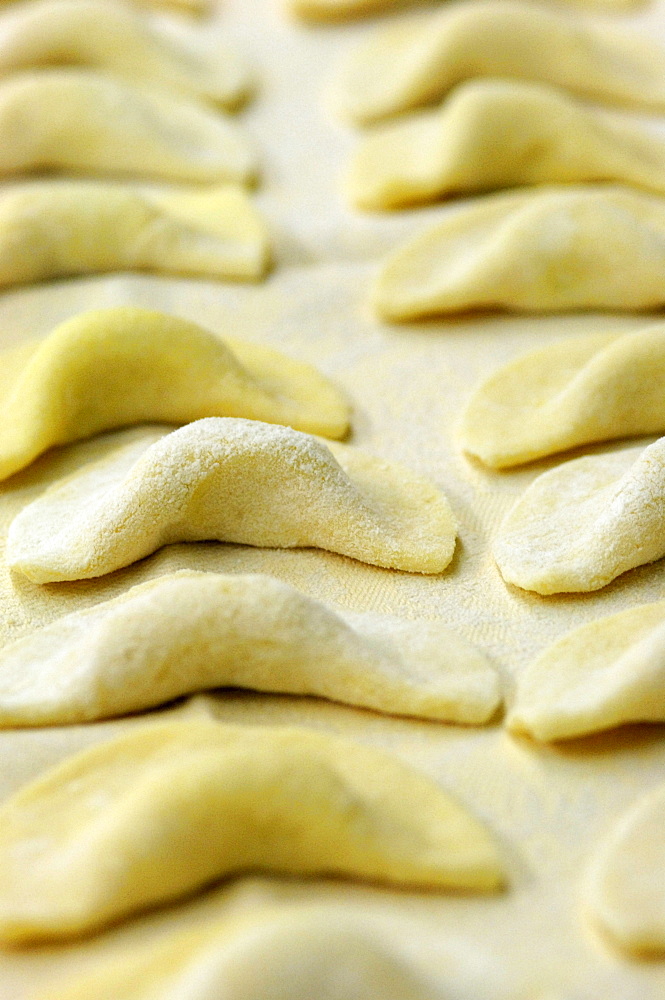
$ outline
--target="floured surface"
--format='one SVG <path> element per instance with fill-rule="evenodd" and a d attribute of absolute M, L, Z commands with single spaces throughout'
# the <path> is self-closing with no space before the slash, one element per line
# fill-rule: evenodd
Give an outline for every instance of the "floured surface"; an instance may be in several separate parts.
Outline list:
<path fill-rule="evenodd" d="M 203 543 L 175 546 L 102 580 L 40 587 L 3 572 L 0 578 L 1 638 L 5 642 L 63 614 L 120 594 L 134 584 L 179 568 L 226 572 L 270 572 L 311 595 L 352 609 L 442 621 L 491 654 L 509 682 L 541 650 L 575 626 L 664 595 L 665 563 L 634 570 L 595 595 L 542 598 L 505 587 L 490 556 L 490 544 L 503 515 L 536 474 L 557 464 L 554 459 L 514 473 L 493 474 L 463 457 L 454 440 L 463 407 L 479 380 L 531 348 L 587 333 L 618 333 L 645 325 L 645 316 L 484 317 L 391 328 L 371 318 L 366 296 L 382 255 L 451 208 L 437 208 L 382 217 L 354 214 L 344 207 L 335 187 L 357 140 L 322 109 L 321 95 L 340 56 L 372 26 L 369 22 L 319 29 L 300 27 L 264 0 L 226 0 L 218 20 L 253 61 L 263 86 L 257 100 L 239 120 L 259 149 L 265 181 L 256 198 L 276 234 L 278 267 L 265 284 L 250 288 L 184 280 L 123 277 L 83 279 L 4 293 L 0 301 L 0 327 L 3 347 L 46 334 L 56 323 L 85 308 L 127 304 L 163 309 L 217 331 L 271 346 L 316 366 L 349 394 L 354 406 L 354 445 L 432 478 L 448 495 L 461 527 L 458 550 L 449 571 L 435 579 L 371 568 L 324 552 L 263 550 Z M 265 695 L 200 696 L 172 712 L 208 713 L 237 723 L 307 725 L 391 750 L 439 781 L 496 835 L 505 852 L 510 890 L 493 899 L 394 892 L 344 883 L 241 879 L 159 915 L 151 915 L 75 947 L 3 954 L 0 961 L 1 1000 L 28 1000 L 29 990 L 42 991 L 141 940 L 156 940 L 171 928 L 193 926 L 202 915 L 246 910 L 264 902 L 342 901 L 385 920 L 419 967 L 443 985 L 450 941 L 469 956 L 455 976 L 456 1000 L 531 1000 L 542 995 L 568 1000 L 659 1000 L 665 989 L 665 964 L 626 960 L 598 937 L 580 908 L 580 882 L 601 839 L 635 800 L 662 781 L 665 758 L 662 727 L 635 727 L 554 750 L 509 737 L 499 725 L 470 728 L 380 718 L 373 714 L 311 700 Z M 0 734 L 0 794 L 4 797 L 72 752 L 140 723 L 128 720 L 74 728 Z M 110 448 L 108 440 L 77 445 L 42 460 L 4 485 L 0 494 L 0 530 L 49 483 Z M 637 21 L 649 35 L 665 37 L 665 15 L 656 10 Z"/>

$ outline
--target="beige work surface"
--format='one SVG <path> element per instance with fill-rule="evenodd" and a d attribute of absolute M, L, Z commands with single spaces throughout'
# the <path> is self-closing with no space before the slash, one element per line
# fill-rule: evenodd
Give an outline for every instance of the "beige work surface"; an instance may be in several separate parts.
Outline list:
<path fill-rule="evenodd" d="M 504 586 L 490 554 L 491 540 L 509 504 L 550 461 L 515 473 L 493 474 L 462 456 L 454 443 L 460 410 L 477 380 L 527 349 L 591 331 L 632 329 L 653 318 L 597 314 L 547 318 L 488 316 L 391 328 L 372 319 L 366 291 L 382 254 L 444 208 L 384 217 L 359 216 L 343 207 L 338 182 L 355 139 L 327 110 L 322 92 L 340 53 L 372 27 L 369 23 L 307 29 L 284 16 L 276 0 L 225 0 L 217 21 L 252 58 L 261 83 L 256 101 L 243 115 L 266 167 L 259 199 L 275 234 L 277 267 L 267 282 L 257 287 L 126 275 L 57 282 L 0 295 L 0 336 L 3 346 L 47 332 L 54 324 L 86 308 L 126 304 L 162 308 L 215 330 L 273 345 L 317 365 L 347 391 L 354 407 L 352 443 L 429 475 L 448 495 L 459 520 L 460 536 L 454 561 L 442 576 L 429 578 L 377 569 L 320 551 L 270 551 L 211 543 L 174 546 L 101 580 L 39 587 L 0 567 L 0 642 L 8 641 L 60 615 L 102 601 L 148 578 L 182 567 L 225 572 L 267 571 L 312 595 L 352 608 L 443 621 L 485 649 L 501 671 L 509 699 L 512 680 L 534 655 L 575 625 L 665 595 L 665 562 L 633 571 L 595 595 L 541 598 Z M 663 726 L 636 727 L 551 749 L 507 736 L 500 719 L 482 729 L 398 720 L 308 699 L 221 693 L 178 704 L 169 712 L 208 712 L 233 723 L 311 726 L 386 748 L 429 774 L 487 824 L 501 845 L 509 877 L 508 891 L 492 897 L 396 892 L 332 881 L 287 881 L 254 875 L 230 881 L 184 904 L 138 919 L 80 944 L 0 955 L 0 1000 L 19 1000 L 109 953 L 120 955 L 127 944 L 216 913 L 275 900 L 347 900 L 391 925 L 403 948 L 440 980 L 444 996 L 465 1000 L 647 1000 L 665 996 L 665 962 L 622 958 L 590 926 L 580 906 L 581 881 L 598 842 L 626 807 L 665 778 L 665 742 Z M 144 721 L 140 718 L 96 725 L 0 733 L 0 797 L 5 797 L 66 755 Z M 3 539 L 13 515 L 52 479 L 101 452 L 117 435 L 54 452 L 5 484 L 0 492 L 0 535 Z M 644 29 L 665 36 L 665 1 L 633 19 Z"/>

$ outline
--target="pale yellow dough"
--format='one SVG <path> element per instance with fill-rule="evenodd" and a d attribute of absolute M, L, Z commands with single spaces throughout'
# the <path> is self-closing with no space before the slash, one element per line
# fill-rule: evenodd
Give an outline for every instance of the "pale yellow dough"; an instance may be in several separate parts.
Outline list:
<path fill-rule="evenodd" d="M 503 367 L 480 385 L 471 398 L 464 414 L 460 438 L 465 450 L 493 468 L 506 468 L 581 445 L 610 439 L 665 432 L 665 323 L 624 334 L 600 334 L 557 342 L 523 356 Z"/>
<path fill-rule="evenodd" d="M 584 895 L 585 909 L 594 922 L 619 947 L 629 952 L 665 954 L 665 891 L 662 875 L 665 864 L 665 786 L 660 785 L 639 800 L 621 818 L 597 852 L 590 867 Z"/>
<path fill-rule="evenodd" d="M 346 182 L 347 195 L 354 206 L 364 209 L 389 209 L 436 200 L 450 196 L 522 185 L 588 181 L 619 181 L 657 192 L 665 192 L 665 138 L 629 114 L 592 107 L 551 86 L 533 83 L 485 79 L 459 84 L 440 108 L 405 116 L 398 121 L 376 126 L 362 140 L 354 156 Z"/>
<path fill-rule="evenodd" d="M 409 5 L 414 0 L 286 0 L 287 5 L 292 12 L 303 18 L 315 20 L 340 20 L 368 15 L 397 7 Z"/>
<path fill-rule="evenodd" d="M 67 275 L 120 270 L 140 270 L 231 279 L 258 279 L 265 275 L 270 259 L 270 240 L 266 225 L 242 187 L 230 184 L 194 190 L 144 191 L 121 183 L 45 180 L 9 186 L 0 193 L 0 285 L 35 282 Z"/>
<path fill-rule="evenodd" d="M 271 349 L 229 338 L 221 339 L 193 323 L 158 312 L 131 307 L 88 311 L 60 324 L 44 340 L 30 341 L 0 355 L 0 409 L 3 431 L 0 441 L 0 480 L 27 466 L 48 448 L 88 437 L 112 428 L 147 422 L 186 423 L 207 416 L 238 416 L 291 425 L 302 430 L 341 438 L 348 429 L 349 407 L 340 393 L 311 366 L 294 361 Z"/>
<path fill-rule="evenodd" d="M 457 529 L 446 498 L 432 483 L 399 465 L 382 461 L 349 446 L 326 444 L 313 436 L 256 421 L 227 418 L 210 418 L 194 422 L 164 437 L 147 431 L 143 438 L 86 467 L 52 487 L 21 511 L 9 528 L 6 553 L 7 565 L 40 583 L 98 577 L 139 560 L 163 546 L 174 542 L 214 540 L 268 547 L 314 547 L 336 552 L 376 566 L 432 574 L 442 572 L 452 559 Z"/>
<path fill-rule="evenodd" d="M 157 32 L 145 15 L 127 5 L 109 0 L 29 0 L 9 7 L 0 17 L 0 75 L 40 66 L 77 65 L 104 70 L 131 83 L 167 89 L 191 98 L 207 100 L 233 109 L 249 94 L 251 83 L 248 71 L 236 53 L 217 41 L 214 53 L 189 51 Z"/>
<path fill-rule="evenodd" d="M 376 933 L 365 917 L 352 906 L 320 905 L 276 909 L 262 908 L 255 914 L 213 921 L 195 929 L 172 933 L 158 942 L 139 945 L 123 953 L 121 963 L 115 956 L 63 986 L 50 984 L 48 992 L 31 995 L 31 1000 L 216 1000 L 295 1000 L 299 998 L 310 1000 L 444 1000 L 443 994 L 401 958 L 398 944 Z"/>
<path fill-rule="evenodd" d="M 260 868 L 287 875 L 337 875 L 412 887 L 496 890 L 503 881 L 502 866 L 492 839 L 476 820 L 429 779 L 383 752 L 322 734 L 293 728 L 235 727 L 199 720 L 149 725 L 76 755 L 20 791 L 0 808 L 0 940 L 15 943 L 64 938 L 89 932 L 148 907 L 176 899 L 226 875 Z"/>
<path fill-rule="evenodd" d="M 400 19 L 370 35 L 342 66 L 333 89 L 333 98 L 342 115 L 362 123 L 401 113 L 442 98 L 453 85 L 474 77 L 490 76 L 531 80 L 557 85 L 586 97 L 617 103 L 657 108 L 665 108 L 665 49 L 643 36 L 631 35 L 625 27 L 595 22 L 552 7 L 502 0 L 470 0 L 442 4 L 441 11 L 427 17 Z"/>
<path fill-rule="evenodd" d="M 70 68 L 60 68 L 18 72 L 0 82 L 0 175 L 49 170 L 106 175 L 129 175 L 184 182 L 250 182 L 256 174 L 256 159 L 238 126 L 229 118 L 188 99 L 172 97 L 163 92 L 135 86 L 89 70 Z"/>
<path fill-rule="evenodd" d="M 586 457 L 568 462 L 538 477 L 511 510 L 502 525 L 494 544 L 494 556 L 505 581 L 544 594 L 593 591 L 601 588 L 626 571 L 662 558 L 665 552 L 665 438 L 646 448 L 631 448 L 617 453 Z"/>
<path fill-rule="evenodd" d="M 515 702 L 507 721 L 508 727 L 515 732 L 525 732 L 542 741 L 562 740 L 612 728 L 631 722 L 665 722 L 665 601 L 632 608 L 577 628 L 542 652 L 519 678 Z"/>
<path fill-rule="evenodd" d="M 488 196 L 456 210 L 397 249 L 383 264 L 372 292 L 373 306 L 382 319 L 400 321 L 473 309 L 501 308 L 518 311 L 560 311 L 578 309 L 644 310 L 662 306 L 665 301 L 665 199 L 619 186 L 588 186 L 539 189 Z"/>
<path fill-rule="evenodd" d="M 229 576 L 184 571 L 134 587 L 116 599 L 64 617 L 0 650 L 0 726 L 58 724 L 91 721 L 154 707 L 182 695 L 214 687 L 233 687 L 301 695 L 316 695 L 347 704 L 399 715 L 475 724 L 488 721 L 500 702 L 498 676 L 482 653 L 440 624 L 331 609 L 269 576 Z"/>

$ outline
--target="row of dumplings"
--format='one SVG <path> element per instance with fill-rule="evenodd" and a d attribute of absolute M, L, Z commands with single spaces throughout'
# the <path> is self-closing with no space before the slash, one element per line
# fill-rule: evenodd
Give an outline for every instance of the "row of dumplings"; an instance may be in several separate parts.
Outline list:
<path fill-rule="evenodd" d="M 5 186 L 0 192 L 0 284 L 5 285 L 98 271 L 137 269 L 235 279 L 255 279 L 264 276 L 271 256 L 267 229 L 245 189 L 256 178 L 257 162 L 252 146 L 229 114 L 246 100 L 253 87 L 251 72 L 233 50 L 216 39 L 214 51 L 206 51 L 201 34 L 196 49 L 174 41 L 145 14 L 112 0 L 32 0 L 13 6 L 0 17 L 0 175 L 4 177 L 54 171 L 76 175 L 76 179 L 41 178 Z M 163 182 L 197 185 L 166 189 Z"/>

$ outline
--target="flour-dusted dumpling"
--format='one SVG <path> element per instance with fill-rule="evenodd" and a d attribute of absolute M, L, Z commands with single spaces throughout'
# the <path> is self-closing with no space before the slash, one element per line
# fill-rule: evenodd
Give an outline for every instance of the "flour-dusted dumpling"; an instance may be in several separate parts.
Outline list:
<path fill-rule="evenodd" d="M 399 321 L 480 308 L 503 308 L 521 311 L 554 311 L 591 308 L 622 310 L 655 308 L 665 303 L 665 198 L 613 186 L 550 188 L 486 197 L 456 211 L 399 247 L 384 263 L 373 290 L 373 305 L 382 318 Z"/>
<path fill-rule="evenodd" d="M 107 0 L 30 0 L 10 7 L 0 17 L 0 75 L 40 66 L 79 65 L 107 71 L 132 83 L 168 89 L 189 97 L 207 100 L 233 108 L 248 94 L 251 85 L 248 71 L 236 54 L 221 43 L 216 42 L 214 53 L 184 49 L 156 31 L 146 17 L 127 5 Z"/>
<path fill-rule="evenodd" d="M 515 732 L 525 732 L 542 741 L 566 739 L 616 727 L 631 722 L 665 722 L 665 601 L 629 609 L 577 628 L 542 652 L 519 678 L 515 703 L 507 720 L 509 728 Z"/>
<path fill-rule="evenodd" d="M 662 876 L 665 860 L 665 786 L 660 785 L 637 801 L 621 818 L 604 842 L 598 848 L 590 868 L 584 895 L 585 908 L 593 921 L 615 944 L 629 952 L 665 953 L 665 888 Z"/>
<path fill-rule="evenodd" d="M 461 429 L 461 442 L 465 450 L 493 468 L 505 468 L 588 443 L 665 431 L 665 324 L 660 323 L 638 331 L 621 334 L 600 334 L 557 342 L 523 356 L 503 367 L 478 387 L 467 406 Z"/>
<path fill-rule="evenodd" d="M 59 68 L 20 72 L 0 81 L 0 176 L 32 171 L 63 170 L 76 173 L 126 175 L 190 182 L 251 181 L 257 171 L 254 155 L 238 126 L 229 118 L 193 101 L 142 88 L 85 69 Z"/>
<path fill-rule="evenodd" d="M 147 422 L 184 423 L 207 416 L 238 416 L 290 425 L 309 432 L 342 438 L 348 428 L 348 405 L 340 393 L 311 366 L 296 362 L 269 348 L 228 338 L 223 340 L 195 324 L 160 312 L 131 307 L 118 307 L 86 312 L 60 324 L 44 340 L 27 342 L 0 354 L 4 375 L 0 401 L 3 434 L 0 438 L 0 480 L 25 467 L 48 448 L 82 439 L 112 428 Z"/>
<path fill-rule="evenodd" d="M 665 192 L 665 138 L 627 113 L 591 107 L 552 87 L 533 83 L 484 79 L 460 84 L 440 108 L 408 115 L 395 122 L 375 126 L 358 145 L 347 180 L 348 197 L 355 206 L 364 209 L 392 209 L 455 195 L 523 185 L 584 181 L 620 181 L 658 192 Z"/>
<path fill-rule="evenodd" d="M 467 723 L 486 723 L 500 701 L 498 677 L 483 654 L 441 624 L 330 609 L 271 577 L 179 572 L 135 587 L 116 599 L 64 617 L 0 650 L 0 726 L 58 724 L 90 721 L 153 707 L 185 694 L 216 687 L 233 687 L 300 695 L 312 695 L 393 714 Z"/>
<path fill-rule="evenodd" d="M 346 61 L 335 84 L 335 101 L 343 115 L 363 123 L 407 111 L 441 98 L 456 84 L 474 77 L 491 76 L 539 81 L 560 86 L 586 97 L 661 109 L 665 107 L 665 49 L 644 36 L 630 35 L 625 28 L 600 24 L 561 10 L 515 0 L 466 0 L 443 4 L 441 11 L 425 18 L 399 19 L 371 35 Z"/>
<path fill-rule="evenodd" d="M 264 907 L 247 915 L 218 919 L 192 929 L 172 932 L 157 942 L 141 942 L 122 950 L 122 958 L 107 959 L 62 987 L 49 983 L 48 991 L 35 994 L 30 1000 L 198 1000 L 240 1000 L 314 998 L 320 1000 L 444 1000 L 444 996 L 400 955 L 400 946 L 375 930 L 365 915 L 352 906 L 320 905 Z M 405 934 L 412 930 L 406 923 Z"/>
<path fill-rule="evenodd" d="M 121 270 L 140 270 L 228 279 L 255 279 L 263 277 L 270 262 L 269 237 L 266 225 L 242 187 L 230 184 L 191 191 L 182 190 L 170 192 L 142 191 L 125 184 L 88 181 L 41 180 L 12 186 L 0 192 L 0 285 L 19 284 L 70 275 Z"/>
<path fill-rule="evenodd" d="M 626 571 L 662 558 L 665 552 L 665 438 L 646 448 L 632 448 L 617 453 L 586 457 L 568 462 L 538 477 L 511 510 L 502 525 L 494 544 L 494 555 L 505 581 L 542 594 L 592 591 L 601 588 Z"/>
<path fill-rule="evenodd" d="M 18 792 L 0 808 L 0 939 L 10 943 L 62 938 L 88 932 L 131 913 L 178 898 L 227 874 L 259 869 L 294 875 L 339 875 L 402 886 L 494 890 L 503 882 L 502 866 L 492 839 L 475 819 L 428 778 L 383 752 L 322 734 L 288 727 L 225 726 L 206 720 L 147 725 L 75 756 Z"/>
<path fill-rule="evenodd" d="M 6 555 L 8 565 L 40 583 L 98 577 L 134 562 L 172 542 L 214 540 L 277 548 L 316 547 L 342 554 L 376 566 L 430 574 L 441 573 L 452 560 L 457 529 L 447 499 L 429 480 L 348 446 L 327 444 L 308 434 L 255 421 L 227 418 L 201 419 L 157 440 L 153 432 L 63 480 L 21 511 L 10 526 Z"/>

